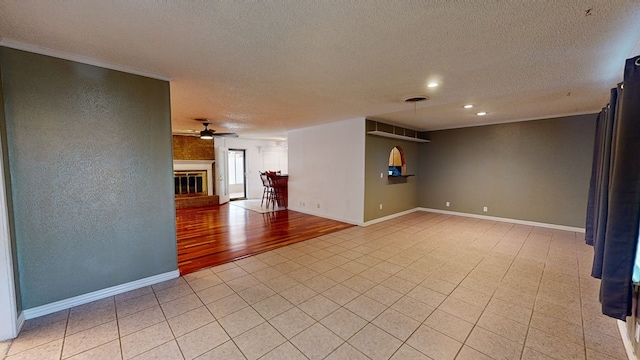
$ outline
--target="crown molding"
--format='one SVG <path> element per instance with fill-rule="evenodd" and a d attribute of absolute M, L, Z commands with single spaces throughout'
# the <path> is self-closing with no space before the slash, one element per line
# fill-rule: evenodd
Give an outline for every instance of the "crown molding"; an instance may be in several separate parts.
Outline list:
<path fill-rule="evenodd" d="M 128 73 L 165 81 L 171 81 L 172 77 L 165 75 L 152 73 L 139 69 L 117 64 L 109 63 L 109 62 L 80 55 L 52 49 L 31 44 L 24 43 L 8 39 L 0 38 L 0 46 L 34 53 L 58 58 L 109 69 Z"/>
<path fill-rule="evenodd" d="M 445 130 L 449 130 L 460 129 L 464 128 L 485 126 L 506 124 L 522 122 L 541 120 L 548 120 L 561 118 L 568 117 L 586 115 L 596 115 L 600 112 L 600 108 L 596 110 L 581 111 L 575 112 L 558 114 L 546 115 L 537 117 L 519 118 L 511 120 L 506 121 L 484 122 L 480 122 L 472 124 L 449 127 L 445 126 L 441 127 L 430 128 L 429 130 L 421 130 L 427 132 Z"/>

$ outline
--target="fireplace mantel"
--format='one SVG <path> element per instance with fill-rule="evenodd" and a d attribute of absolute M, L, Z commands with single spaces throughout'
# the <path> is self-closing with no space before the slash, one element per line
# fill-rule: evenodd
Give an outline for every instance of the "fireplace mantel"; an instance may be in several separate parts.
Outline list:
<path fill-rule="evenodd" d="M 213 181 L 212 166 L 215 161 L 213 160 L 173 160 L 173 171 L 207 171 L 207 195 L 213 195 Z"/>

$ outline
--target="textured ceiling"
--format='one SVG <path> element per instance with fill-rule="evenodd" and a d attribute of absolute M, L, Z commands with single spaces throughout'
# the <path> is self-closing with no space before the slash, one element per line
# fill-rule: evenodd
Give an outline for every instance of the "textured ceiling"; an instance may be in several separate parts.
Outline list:
<path fill-rule="evenodd" d="M 201 126 L 192 118 L 209 117 L 218 131 L 236 131 L 243 137 L 275 137 L 285 135 L 287 130 L 362 116 L 423 130 L 428 130 L 523 120 L 598 111 L 606 101 L 609 89 L 621 80 L 624 60 L 640 49 L 640 2 L 636 0 L 444 1 L 382 1 L 363 0 L 341 1 L 106 1 L 102 0 L 66 1 L 0 0 L 0 37 L 6 46 L 19 42 L 170 77 L 173 131 L 199 130 Z M 427 95 L 431 99 L 414 107 L 401 100 L 412 95 Z M 443 84 L 433 90 L 425 85 L 432 80 Z M 472 111 L 461 108 L 468 102 L 477 105 Z M 485 117 L 473 115 L 478 111 L 488 111 Z"/>

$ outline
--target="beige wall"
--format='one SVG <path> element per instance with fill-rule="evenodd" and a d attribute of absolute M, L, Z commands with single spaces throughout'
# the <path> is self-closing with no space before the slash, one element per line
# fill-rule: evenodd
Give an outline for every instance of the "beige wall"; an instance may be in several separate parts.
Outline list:
<path fill-rule="evenodd" d="M 419 168 L 420 158 L 419 143 L 370 135 L 366 135 L 365 156 L 365 194 L 364 217 L 365 222 L 418 207 L 418 177 L 417 172 Z M 395 146 L 400 146 L 404 150 L 406 165 L 406 174 L 417 175 L 413 177 L 388 179 L 387 175 L 390 153 Z M 381 203 L 384 209 L 378 208 Z"/>
<path fill-rule="evenodd" d="M 584 227 L 596 118 L 595 114 L 560 118 L 430 132 L 431 143 L 421 145 L 420 153 L 421 163 L 418 180 L 419 207 L 423 207 L 578 227 Z M 482 212 L 483 206 L 488 206 L 488 212 Z M 445 206 L 446 201 L 452 202 L 450 207 Z"/>
<path fill-rule="evenodd" d="M 173 193 L 169 82 L 7 48 L 0 47 L 4 109 L 3 138 L 7 139 L 5 156 L 9 158 L 9 170 L 15 238 L 22 308 L 26 310 L 88 293 L 177 270 L 175 215 Z"/>

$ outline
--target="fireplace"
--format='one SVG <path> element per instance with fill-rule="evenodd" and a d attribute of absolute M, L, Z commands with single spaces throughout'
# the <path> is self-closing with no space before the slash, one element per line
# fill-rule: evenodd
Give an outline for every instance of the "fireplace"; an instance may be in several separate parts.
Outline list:
<path fill-rule="evenodd" d="M 206 171 L 174 171 L 175 197 L 204 196 L 208 195 L 207 186 L 207 175 Z"/>
<path fill-rule="evenodd" d="M 210 196 L 214 194 L 213 187 L 213 179 L 212 170 L 213 160 L 174 160 L 174 181 L 176 198 L 187 197 Z"/>

